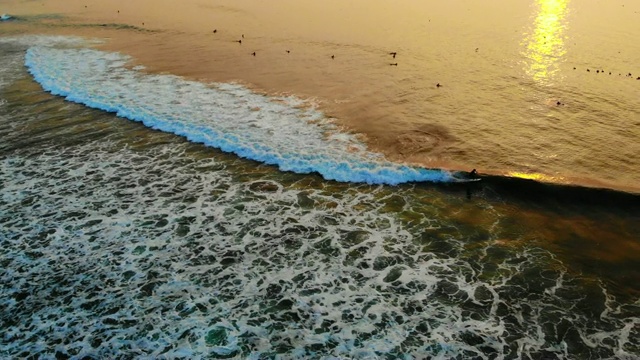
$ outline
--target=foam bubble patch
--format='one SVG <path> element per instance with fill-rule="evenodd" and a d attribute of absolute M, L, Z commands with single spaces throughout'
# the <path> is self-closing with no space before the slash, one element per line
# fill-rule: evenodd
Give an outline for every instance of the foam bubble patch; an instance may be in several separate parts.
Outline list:
<path fill-rule="evenodd" d="M 87 49 L 64 49 L 36 46 L 27 51 L 25 63 L 33 77 L 45 90 L 77 103 L 115 113 L 119 116 L 140 122 L 151 128 L 183 136 L 190 140 L 236 154 L 242 157 L 277 166 L 282 170 L 305 174 L 317 172 L 326 179 L 344 182 L 361 182 L 371 184 L 398 184 L 408 182 L 442 182 L 454 180 L 451 174 L 446 171 L 406 166 L 385 161 L 381 155 L 370 152 L 352 135 L 343 133 L 319 111 L 294 97 L 271 97 L 257 94 L 238 84 L 204 84 L 169 75 L 152 75 L 126 68 L 126 64 L 130 59 L 124 55 Z"/>
<path fill-rule="evenodd" d="M 622 305 L 598 286 L 586 287 L 543 251 L 534 249 L 511 249 L 489 246 L 478 254 L 464 250 L 465 241 L 445 219 L 417 218 L 408 226 L 392 212 L 381 211 L 386 200 L 407 194 L 382 187 L 360 189 L 344 185 L 339 193 L 315 188 L 301 189 L 272 179 L 248 178 L 241 182 L 234 180 L 234 164 L 209 157 L 190 157 L 185 143 L 159 144 L 141 152 L 103 141 L 70 147 L 47 146 L 0 157 L 0 299 L 0 358 L 253 358 L 313 359 L 344 358 L 464 359 L 535 358 L 624 358 L 638 352 L 639 321 L 637 304 Z M 452 228 L 451 235 L 423 236 L 436 228 Z M 417 206 L 407 197 L 406 208 Z"/>
<path fill-rule="evenodd" d="M 26 45 L 19 41 L 0 47 L 4 61 L 0 71 L 0 283 L 0 358 L 151 359 L 636 359 L 640 354 L 640 304 L 636 295 L 614 292 L 604 280 L 575 272 L 531 238 L 519 235 L 523 229 L 508 212 L 481 199 L 459 208 L 462 200 L 421 186 L 395 187 L 321 181 L 318 177 L 292 175 L 185 141 L 176 136 L 149 130 L 38 90 L 23 66 Z M 269 100 L 294 112 L 317 114 L 297 98 Z M 484 217 L 479 223 L 452 214 L 466 209 Z M 335 137 L 339 144 L 350 136 L 329 129 L 321 141 Z M 246 88 L 221 83 L 223 91 L 246 93 Z M 125 61 L 116 57 L 111 65 L 120 69 Z M 366 159 L 370 154 L 354 150 L 355 156 Z M 34 39 L 35 43 L 46 44 L 50 38 Z"/>

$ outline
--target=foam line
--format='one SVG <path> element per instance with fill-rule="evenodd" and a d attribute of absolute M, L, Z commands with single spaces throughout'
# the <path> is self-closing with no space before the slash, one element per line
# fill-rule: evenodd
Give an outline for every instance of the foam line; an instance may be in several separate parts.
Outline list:
<path fill-rule="evenodd" d="M 115 113 L 119 116 L 140 122 L 151 128 L 183 136 L 190 140 L 250 159 L 277 166 L 282 170 L 300 173 L 318 173 L 328 180 L 394 185 L 407 182 L 439 182 L 456 181 L 448 171 L 407 166 L 386 161 L 378 154 L 370 152 L 352 135 L 343 133 L 319 111 L 294 97 L 270 97 L 257 94 L 238 84 L 204 84 L 169 75 L 151 75 L 126 68 L 129 57 L 119 54 L 86 49 L 60 49 L 35 45 L 27 50 L 25 63 L 33 77 L 47 91 L 93 108 Z"/>
<path fill-rule="evenodd" d="M 522 249 L 490 242 L 471 244 L 456 219 L 438 215 L 439 205 L 422 203 L 413 189 L 403 188 L 336 186 L 337 191 L 322 186 L 299 188 L 294 184 L 262 180 L 243 165 L 223 157 L 191 156 L 188 144 L 176 141 L 153 143 L 143 149 L 132 149 L 119 142 L 101 140 L 66 146 L 54 144 L 25 148 L 0 158 L 0 258 L 0 299 L 1 355 L 5 358 L 118 358 L 155 359 L 194 358 L 373 359 L 377 358 L 434 359 L 472 358 L 495 359 L 528 358 L 634 358 L 637 354 L 640 325 L 636 299 L 621 303 L 595 282 L 580 280 L 543 249 Z M 384 211 L 389 197 L 403 197 L 407 208 L 425 215 L 408 224 L 399 220 L 397 211 Z M 491 210 L 484 213 L 496 220 L 496 234 L 504 233 L 501 211 Z M 18 112 L 9 121 L 35 121 L 32 113 Z M 299 201 L 302 194 L 317 203 L 311 208 L 302 208 Z M 425 241 L 424 233 L 436 234 Z"/>

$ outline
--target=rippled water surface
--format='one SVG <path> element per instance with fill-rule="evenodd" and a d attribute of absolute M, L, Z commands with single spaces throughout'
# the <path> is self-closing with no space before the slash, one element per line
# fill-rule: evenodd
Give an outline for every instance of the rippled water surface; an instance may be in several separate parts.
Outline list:
<path fill-rule="evenodd" d="M 67 36 L 21 36 L 11 31 L 30 26 L 45 32 L 76 32 L 79 26 L 63 27 L 55 16 L 18 15 L 0 41 L 0 358 L 110 358 L 400 359 L 633 359 L 640 356 L 640 221 L 637 194 L 492 176 L 466 183 L 459 173 L 409 164 L 370 141 L 375 133 L 357 132 L 361 118 L 344 129 L 343 116 L 363 110 L 361 100 L 338 101 L 346 94 L 357 97 L 365 91 L 344 76 L 344 87 L 333 84 L 334 96 L 312 98 L 303 90 L 286 94 L 257 91 L 255 84 L 270 79 L 261 70 L 248 71 L 249 84 L 204 77 L 200 63 L 190 76 L 179 62 L 179 42 L 168 43 L 169 56 L 143 65 L 153 46 L 143 49 L 134 60 L 112 50 L 101 41 Z M 533 2 L 535 27 L 521 44 L 525 90 L 510 92 L 516 97 L 530 94 L 527 86 L 547 89 L 567 77 L 562 60 L 571 27 L 557 25 L 580 13 L 571 1 Z M 380 102 L 379 87 L 367 104 L 373 113 L 392 109 L 408 116 L 386 130 L 410 152 L 452 152 L 467 135 L 440 123 L 422 123 L 410 119 L 425 110 L 417 100 Z M 130 43 L 184 38 L 185 34 L 150 28 L 146 25 L 87 27 L 89 33 L 130 34 Z M 600 115 L 617 106 L 630 126 L 621 127 L 602 117 L 602 129 L 635 139 L 636 99 L 627 93 L 615 104 L 603 97 Z M 584 121 L 569 101 L 559 107 L 549 99 L 530 102 L 534 110 L 550 114 L 545 121 L 568 121 L 566 111 Z M 380 46 L 346 48 L 341 52 L 318 39 L 312 54 L 324 49 L 338 55 L 377 52 Z M 618 163 L 635 170 L 633 144 L 615 151 L 630 161 L 610 162 L 621 173 Z M 548 180 L 551 173 L 514 166 L 520 177 Z M 436 98 L 460 101 L 448 79 Z M 515 5 L 513 18 L 497 28 L 530 18 Z M 274 91 L 287 84 L 297 89 L 294 75 L 288 80 L 271 82 Z M 238 20 L 247 16 L 217 5 L 212 7 Z M 398 92 L 416 80 L 408 77 L 391 88 Z M 271 29 L 265 37 L 276 44 L 278 30 Z M 484 101 L 481 93 L 462 108 Z M 596 147 L 575 145 L 590 155 Z M 606 183 L 602 173 L 586 176 Z M 564 131 L 551 132 L 545 124 L 549 140 Z M 379 71 L 390 70 L 387 57 Z M 310 80 L 323 71 L 309 70 Z M 305 91 L 317 91 L 312 80 Z M 629 187 L 627 179 L 613 188 Z M 422 59 L 418 50 L 413 61 Z"/>
<path fill-rule="evenodd" d="M 355 133 L 370 148 L 391 160 L 429 167 L 468 170 L 475 168 L 485 173 L 640 192 L 640 97 L 639 38 L 640 3 L 611 4 L 596 0 L 465 1 L 402 1 L 394 4 L 382 0 L 346 2 L 342 1 L 278 0 L 274 4 L 255 1 L 186 1 L 177 6 L 174 2 L 142 0 L 88 4 L 78 0 L 39 3 L 10 0 L 3 11 L 16 14 L 16 21 L 4 22 L 2 31 L 9 33 L 60 33 L 105 38 L 104 49 L 132 55 L 134 60 L 154 73 L 168 73 L 206 82 L 239 82 L 257 91 L 311 100 L 346 130 Z"/>

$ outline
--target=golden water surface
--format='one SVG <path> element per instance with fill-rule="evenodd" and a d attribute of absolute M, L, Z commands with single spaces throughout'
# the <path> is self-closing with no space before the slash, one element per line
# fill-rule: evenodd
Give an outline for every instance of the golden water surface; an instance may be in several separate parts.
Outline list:
<path fill-rule="evenodd" d="M 460 169 L 478 168 L 479 172 L 640 192 L 640 79 L 640 3 L 613 4 L 592 0 L 469 1 L 359 0 L 352 1 L 270 0 L 219 0 L 37 1 L 4 0 L 0 11 L 22 19 L 1 24 L 0 35 L 31 33 L 70 34 L 107 39 L 104 48 L 129 54 L 149 71 L 170 73 L 204 81 L 237 81 L 262 92 L 295 94 L 316 103 L 348 131 L 357 132 L 372 150 L 381 152 L 391 159 L 433 167 Z"/>

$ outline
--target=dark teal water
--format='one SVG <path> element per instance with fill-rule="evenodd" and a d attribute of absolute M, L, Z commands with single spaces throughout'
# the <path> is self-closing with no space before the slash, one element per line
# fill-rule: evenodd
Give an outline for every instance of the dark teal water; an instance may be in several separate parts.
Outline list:
<path fill-rule="evenodd" d="M 639 209 L 638 196 L 612 191 L 557 186 L 489 177 L 476 184 L 411 183 L 397 186 L 344 183 L 326 180 L 316 174 L 299 175 L 230 154 L 46 93 L 25 69 L 25 50 L 35 43 L 48 43 L 52 39 L 40 38 L 0 44 L 0 263 L 0 358 L 303 358 L 568 359 L 607 358 L 630 359 L 640 356 Z"/>

